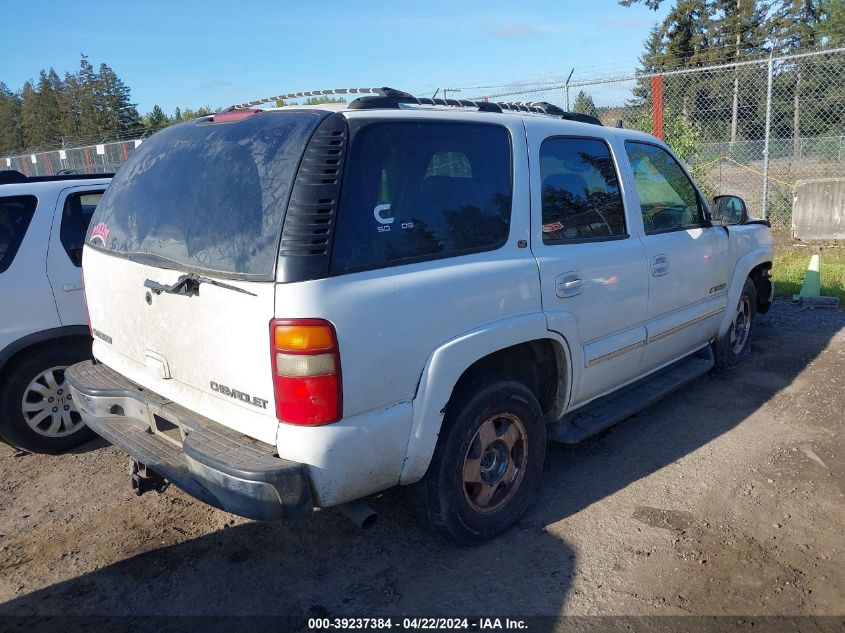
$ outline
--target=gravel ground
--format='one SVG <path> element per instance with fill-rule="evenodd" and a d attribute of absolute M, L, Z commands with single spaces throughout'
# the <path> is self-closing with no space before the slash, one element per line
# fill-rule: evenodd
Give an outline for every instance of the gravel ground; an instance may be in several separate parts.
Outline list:
<path fill-rule="evenodd" d="M 406 508 L 400 491 L 390 491 L 372 500 L 382 519 L 372 530 L 360 531 L 335 511 L 322 511 L 297 522 L 261 525 L 203 506 L 176 489 L 137 498 L 130 493 L 126 455 L 99 440 L 57 457 L 22 454 L 0 445 L 0 615 L 280 614 L 300 616 L 599 614 L 648 615 L 845 615 L 845 531 L 843 420 L 845 394 L 845 310 L 807 310 L 779 301 L 768 315 L 757 319 L 752 359 L 737 369 L 712 374 L 608 431 L 577 446 L 550 446 L 543 486 L 531 510 L 516 528 L 492 543 L 470 549 L 456 548 L 420 530 Z"/>

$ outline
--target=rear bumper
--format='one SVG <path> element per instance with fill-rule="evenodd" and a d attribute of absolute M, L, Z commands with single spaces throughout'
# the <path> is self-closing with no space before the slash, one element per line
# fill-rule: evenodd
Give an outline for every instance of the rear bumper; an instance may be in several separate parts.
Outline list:
<path fill-rule="evenodd" d="M 234 514 L 258 520 L 277 520 L 308 515 L 313 509 L 311 486 L 305 465 L 275 457 L 275 448 L 243 435 L 196 414 L 150 391 L 140 387 L 106 366 L 88 361 L 72 366 L 64 374 L 83 420 L 94 431 L 141 463 L 199 500 Z"/>

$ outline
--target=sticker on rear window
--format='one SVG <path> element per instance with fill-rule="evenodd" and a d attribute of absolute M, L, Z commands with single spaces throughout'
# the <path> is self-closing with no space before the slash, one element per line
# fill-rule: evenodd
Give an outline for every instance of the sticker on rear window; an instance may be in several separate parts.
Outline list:
<path fill-rule="evenodd" d="M 96 240 L 99 239 L 103 246 L 106 246 L 106 242 L 108 238 L 109 233 L 109 229 L 107 223 L 101 222 L 94 226 L 92 230 L 90 239 L 92 243 Z"/>

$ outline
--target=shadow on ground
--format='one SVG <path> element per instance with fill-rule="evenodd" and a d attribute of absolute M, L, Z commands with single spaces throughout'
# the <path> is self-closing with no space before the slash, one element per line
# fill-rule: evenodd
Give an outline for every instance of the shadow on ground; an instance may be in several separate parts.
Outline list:
<path fill-rule="evenodd" d="M 175 545 L 161 547 L 15 599 L 0 606 L 0 615 L 127 614 L 284 615 L 300 618 L 390 614 L 431 615 L 469 614 L 556 615 L 562 612 L 576 569 L 576 554 L 568 544 L 545 529 L 690 453 L 744 421 L 781 389 L 787 387 L 845 323 L 845 311 L 820 321 L 800 336 L 794 336 L 795 307 L 779 303 L 771 316 L 759 320 L 752 360 L 732 370 L 713 373 L 609 431 L 575 446 L 552 446 L 548 455 L 545 478 L 535 505 L 518 526 L 494 542 L 470 549 L 452 547 L 421 530 L 405 508 L 399 491 L 390 491 L 371 500 L 383 518 L 371 531 L 360 532 L 334 511 L 319 512 L 299 522 L 276 524 L 245 523 Z"/>

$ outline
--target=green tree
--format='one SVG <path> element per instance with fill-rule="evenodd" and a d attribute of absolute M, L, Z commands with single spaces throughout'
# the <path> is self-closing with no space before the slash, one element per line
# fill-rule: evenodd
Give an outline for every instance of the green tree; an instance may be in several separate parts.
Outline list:
<path fill-rule="evenodd" d="M 23 136 L 21 120 L 21 99 L 19 95 L 11 91 L 4 83 L 0 82 L 0 154 L 8 154 L 23 149 Z"/>
<path fill-rule="evenodd" d="M 80 61 L 80 67 L 75 77 L 76 90 L 75 103 L 78 113 L 78 127 L 77 132 L 83 140 L 89 140 L 97 138 L 100 134 L 99 124 L 97 79 L 96 74 L 86 55 L 82 53 Z"/>
<path fill-rule="evenodd" d="M 61 97 L 60 86 L 58 88 L 52 83 L 48 72 L 41 70 L 37 86 L 28 81 L 24 84 L 21 116 L 24 139 L 27 146 L 32 147 L 41 147 L 54 144 L 61 139 L 60 112 L 60 101 Z M 50 72 L 55 76 L 55 70 Z"/>
<path fill-rule="evenodd" d="M 134 104 L 130 100 L 130 90 L 109 66 L 104 63 L 100 65 L 96 81 L 99 130 L 99 135 L 118 135 L 138 126 L 140 122 L 140 118 Z"/>
<path fill-rule="evenodd" d="M 582 89 L 577 95 L 573 107 L 574 112 L 588 115 L 598 117 L 599 113 L 591 96 L 587 94 Z"/>
<path fill-rule="evenodd" d="M 168 117 L 160 106 L 156 104 L 151 111 L 144 116 L 142 122 L 145 127 L 154 131 L 165 127 L 173 123 L 170 117 Z"/>

